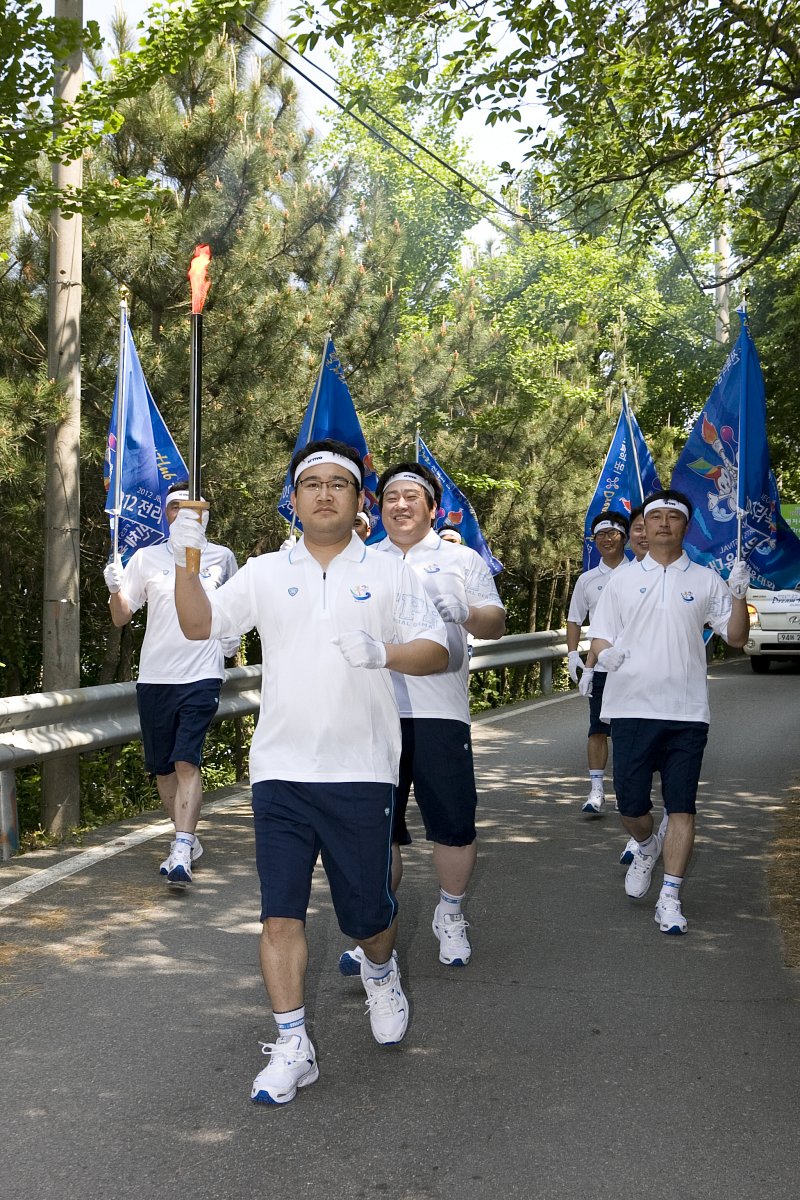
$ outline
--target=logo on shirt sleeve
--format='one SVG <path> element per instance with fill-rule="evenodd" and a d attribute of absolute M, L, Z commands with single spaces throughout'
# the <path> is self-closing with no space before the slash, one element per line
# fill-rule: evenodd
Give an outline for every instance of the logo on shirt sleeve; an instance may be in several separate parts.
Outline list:
<path fill-rule="evenodd" d="M 293 597 L 297 595 L 299 590 L 297 586 L 292 586 L 287 589 L 289 596 Z"/>

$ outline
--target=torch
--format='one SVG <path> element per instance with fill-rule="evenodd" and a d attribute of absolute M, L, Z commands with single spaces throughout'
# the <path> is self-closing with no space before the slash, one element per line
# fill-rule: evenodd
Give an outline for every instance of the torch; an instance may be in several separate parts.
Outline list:
<path fill-rule="evenodd" d="M 198 512 L 198 517 L 208 506 L 201 498 L 201 399 L 202 377 L 202 310 L 210 285 L 206 270 L 211 258 L 210 246 L 204 244 L 197 246 L 188 271 L 192 295 L 191 322 L 189 399 L 190 403 L 189 450 L 189 500 L 182 505 Z M 200 552 L 190 546 L 187 550 L 186 561 L 187 570 L 190 575 L 198 575 L 200 570 Z"/>

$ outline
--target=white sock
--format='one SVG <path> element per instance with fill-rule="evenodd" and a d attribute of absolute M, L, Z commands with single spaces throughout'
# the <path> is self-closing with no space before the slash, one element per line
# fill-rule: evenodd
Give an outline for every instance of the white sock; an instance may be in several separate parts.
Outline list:
<path fill-rule="evenodd" d="M 455 916 L 460 915 L 462 910 L 462 903 L 465 898 L 466 893 L 455 895 L 446 892 L 444 889 L 440 888 L 440 899 L 437 907 L 439 914 L 443 917 L 448 914 Z"/>
<path fill-rule="evenodd" d="M 670 898 L 676 900 L 680 900 L 680 888 L 684 878 L 670 875 L 665 873 L 659 899 L 665 899 Z"/>
<path fill-rule="evenodd" d="M 638 841 L 638 848 L 643 855 L 654 856 L 658 853 L 658 841 L 655 835 L 651 834 L 645 841 Z"/>
<path fill-rule="evenodd" d="M 365 953 L 362 966 L 362 977 L 368 979 L 374 983 L 381 984 L 387 982 L 391 973 L 393 965 L 391 956 L 386 963 L 374 963 Z"/>
<path fill-rule="evenodd" d="M 596 788 L 602 792 L 604 789 L 604 770 L 600 769 L 590 769 L 589 774 L 592 788 Z"/>
<path fill-rule="evenodd" d="M 187 844 L 190 848 L 194 846 L 195 839 L 195 835 L 192 833 L 176 830 L 174 841 Z"/>
<path fill-rule="evenodd" d="M 285 1012 L 273 1012 L 273 1016 L 277 1026 L 280 1037 L 293 1035 L 299 1036 L 302 1042 L 308 1041 L 308 1036 L 305 1025 L 305 1009 L 304 1005 L 296 1009 Z"/>

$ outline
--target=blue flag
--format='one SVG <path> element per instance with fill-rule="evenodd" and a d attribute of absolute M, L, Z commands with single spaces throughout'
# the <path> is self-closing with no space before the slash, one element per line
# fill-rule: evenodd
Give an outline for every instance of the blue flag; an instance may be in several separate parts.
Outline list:
<path fill-rule="evenodd" d="M 684 544 L 689 557 L 726 577 L 737 555 L 739 514 L 742 518 L 742 555 L 752 571 L 754 586 L 772 590 L 795 587 L 800 581 L 800 541 L 780 515 L 777 485 L 770 464 L 766 433 L 766 406 L 764 384 L 757 352 L 748 327 L 745 312 L 740 308 L 741 331 L 676 464 L 671 486 L 684 492 L 695 506 Z"/>
<path fill-rule="evenodd" d="M 437 517 L 437 524 L 441 521 L 446 521 L 456 527 L 460 533 L 464 544 L 476 551 L 485 561 L 494 577 L 503 570 L 503 564 L 493 556 L 482 533 L 475 513 L 470 503 L 441 467 L 420 436 L 417 436 L 417 461 L 430 469 L 442 485 L 442 501 Z"/>
<path fill-rule="evenodd" d="M 188 477 L 187 468 L 162 418 L 145 381 L 126 316 L 122 315 L 125 347 L 124 430 L 119 429 L 120 386 L 122 381 L 118 372 L 104 464 L 104 481 L 107 494 L 105 510 L 111 517 L 112 536 L 117 521 L 117 543 L 123 565 L 139 547 L 160 543 L 169 535 L 165 512 L 165 499 L 170 485 Z M 116 473 L 121 460 L 121 486 L 120 513 L 115 513 Z"/>
<path fill-rule="evenodd" d="M 338 440 L 355 449 L 360 455 L 364 464 L 364 487 L 374 532 L 368 540 L 373 541 L 378 529 L 382 530 L 376 499 L 377 476 L 342 369 L 332 340 L 328 339 L 319 379 L 309 402 L 294 448 L 294 453 L 312 441 L 330 438 Z M 277 510 L 291 524 L 293 517 L 290 496 L 293 489 L 293 483 L 288 468 Z M 302 529 L 300 522 L 295 520 L 296 526 Z"/>
<path fill-rule="evenodd" d="M 585 518 L 584 530 L 583 571 L 596 567 L 601 561 L 591 533 L 591 523 L 597 515 L 609 511 L 618 511 L 629 517 L 632 509 L 639 506 L 647 495 L 661 488 L 655 465 L 635 416 L 630 409 L 626 396 L 623 392 L 622 408 L 607 456 Z"/>

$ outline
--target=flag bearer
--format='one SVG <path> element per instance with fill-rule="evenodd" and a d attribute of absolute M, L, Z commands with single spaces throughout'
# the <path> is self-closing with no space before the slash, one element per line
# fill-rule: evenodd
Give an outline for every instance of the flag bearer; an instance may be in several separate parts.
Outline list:
<path fill-rule="evenodd" d="M 137 550 L 123 569 L 117 561 L 107 564 L 104 573 L 114 626 L 124 627 L 141 607 L 147 604 L 147 622 L 141 650 L 136 692 L 147 771 L 154 775 L 162 804 L 176 829 L 168 857 L 161 863 L 160 872 L 170 884 L 185 885 L 192 882 L 192 864 L 204 852 L 196 831 L 202 801 L 201 756 L 206 733 L 218 709 L 225 658 L 237 653 L 239 638 L 215 639 L 203 645 L 186 640 L 179 626 L 174 597 L 175 568 L 169 541 Z M 202 588 L 211 593 L 237 572 L 237 563 L 231 549 L 207 542 L 202 557 L 200 579 Z M 167 495 L 166 516 L 171 526 L 179 511 L 180 501 L 189 499 L 186 481 L 174 484 Z"/>
<path fill-rule="evenodd" d="M 202 546 L 204 534 L 194 514 L 183 513 L 170 530 L 176 558 L 176 601 L 182 629 L 190 639 L 240 636 L 255 626 L 260 633 L 263 655 L 262 703 L 250 755 L 257 863 L 261 886 L 261 965 L 278 1032 L 277 1041 L 264 1045 L 270 1061 L 254 1080 L 250 1098 L 259 1103 L 284 1104 L 319 1077 L 315 1053 L 305 1025 L 304 983 L 308 956 L 305 928 L 314 865 L 320 852 L 340 928 L 365 949 L 360 969 L 374 1038 L 383 1045 L 402 1040 L 410 1016 L 395 952 L 397 904 L 390 882 L 391 830 L 400 748 L 400 723 L 389 671 L 417 675 L 446 669 L 446 631 L 415 574 L 403 562 L 367 549 L 352 528 L 363 501 L 363 464 L 356 450 L 329 438 L 308 444 L 291 459 L 292 503 L 304 532 L 296 548 L 251 559 L 233 579 L 211 597 L 184 568 L 186 546 Z"/>
<path fill-rule="evenodd" d="M 420 679 L 393 673 L 393 682 L 401 717 L 403 747 L 393 837 L 393 879 L 396 887 L 402 875 L 401 846 L 411 843 L 405 817 L 411 784 L 424 822 L 427 840 L 433 842 L 433 861 L 439 884 L 439 896 L 432 920 L 432 930 L 439 943 L 439 961 L 446 965 L 462 966 L 470 962 L 471 948 L 462 906 L 477 858 L 475 819 L 477 800 L 470 733 L 468 634 L 487 639 L 501 638 L 505 630 L 505 613 L 489 568 L 479 554 L 465 545 L 446 542 L 431 528 L 441 501 L 441 487 L 434 473 L 420 463 L 401 463 L 388 468 L 379 479 L 377 496 L 387 537 L 375 549 L 386 559 L 406 563 L 413 569 L 446 625 L 449 654 L 447 671 Z M 339 966 L 343 974 L 355 973 L 361 949 L 343 953 Z"/>
<path fill-rule="evenodd" d="M 691 561 L 683 549 L 683 540 L 693 509 L 685 494 L 668 488 L 648 496 L 643 507 L 649 550 L 642 560 L 615 574 L 605 588 L 591 620 L 592 652 L 608 673 L 601 716 L 612 725 L 614 783 L 622 824 L 638 844 L 625 878 L 626 895 L 642 899 L 650 888 L 653 868 L 663 848 L 653 825 L 651 794 L 653 772 L 660 771 L 664 803 L 669 819 L 663 844 L 664 878 L 654 916 L 662 933 L 685 934 L 688 925 L 681 909 L 680 888 L 692 853 L 695 830 L 696 794 L 709 725 L 707 673 L 703 628 L 707 623 L 732 646 L 743 647 L 748 635 L 749 622 L 745 597 L 751 573 L 743 561 L 733 563 L 727 584 L 714 571 Z"/>
<path fill-rule="evenodd" d="M 587 750 L 590 785 L 590 792 L 582 808 L 583 812 L 593 816 L 602 815 L 605 801 L 604 776 L 608 758 L 608 740 L 611 728 L 599 719 L 606 674 L 589 651 L 585 666 L 578 652 L 582 624 L 590 622 L 603 590 L 614 572 L 627 562 L 624 552 L 628 534 L 628 520 L 623 513 L 609 511 L 595 515 L 591 525 L 591 532 L 601 559 L 599 565 L 578 576 L 571 598 L 567 622 L 568 669 L 571 678 L 578 683 L 581 693 L 589 697 L 589 724 Z"/>

